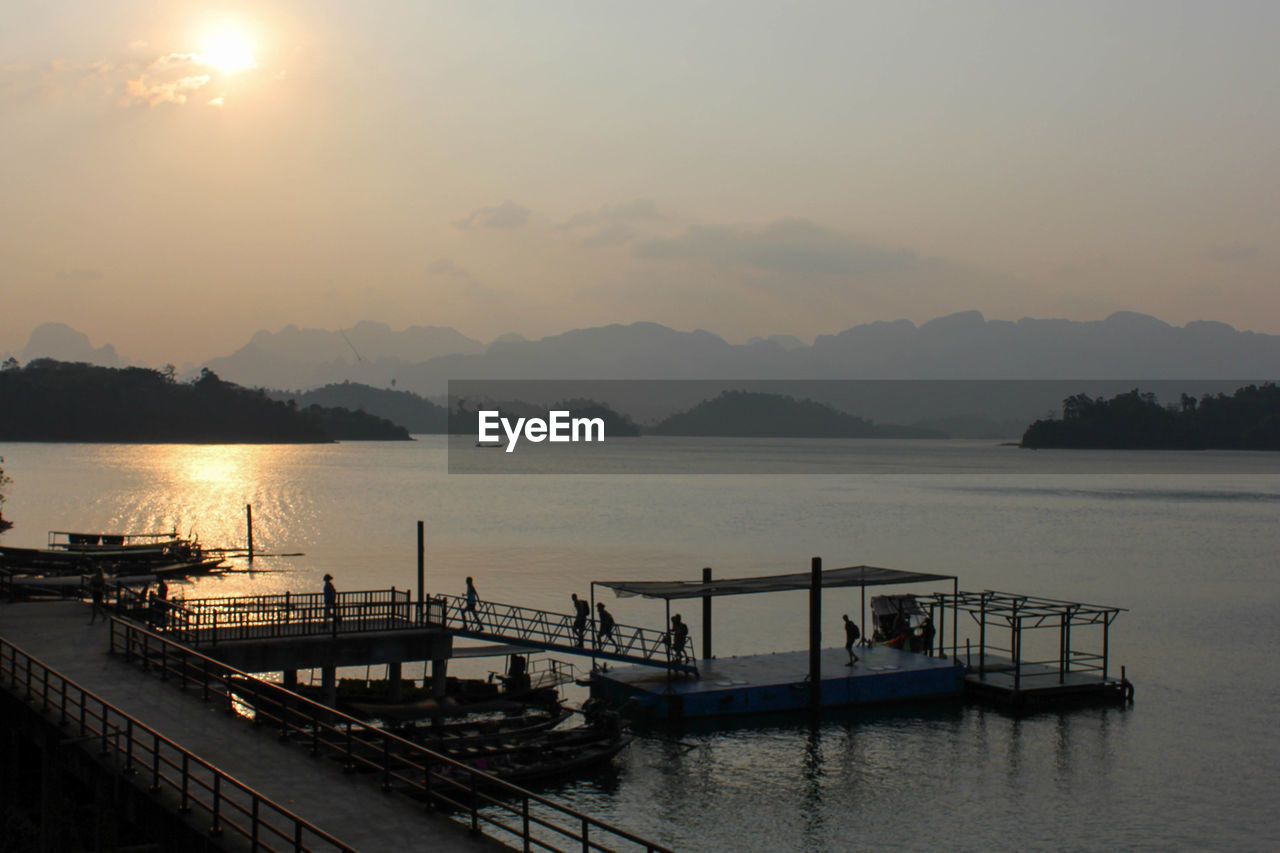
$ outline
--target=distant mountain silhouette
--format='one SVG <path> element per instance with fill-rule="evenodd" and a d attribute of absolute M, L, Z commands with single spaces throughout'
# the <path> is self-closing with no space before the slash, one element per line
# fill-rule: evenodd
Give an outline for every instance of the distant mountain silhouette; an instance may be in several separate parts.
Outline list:
<path fill-rule="evenodd" d="M 14 356 L 23 363 L 43 358 L 69 362 L 79 362 L 108 367 L 123 367 L 126 363 L 109 343 L 95 349 L 86 335 L 62 323 L 48 322 L 34 328 L 25 347 Z"/>
<path fill-rule="evenodd" d="M 1280 376 L 1280 336 L 1242 332 L 1222 323 L 1194 322 L 1179 328 L 1145 315 L 1122 311 L 1098 322 L 1026 319 L 1015 322 L 988 320 L 975 311 L 946 316 L 918 326 L 906 320 L 859 325 L 835 335 L 819 336 L 811 347 L 788 348 L 777 341 L 763 340 L 736 346 L 705 330 L 679 331 L 649 322 L 574 330 L 535 341 L 509 342 L 480 354 L 440 356 L 403 372 L 399 385 L 424 394 L 441 394 L 448 379 L 1065 379 L 1091 378 L 1209 379 Z"/>
<path fill-rule="evenodd" d="M 247 385 L 278 388 L 308 388 L 346 381 L 352 381 L 384 387 L 401 376 L 406 366 L 416 365 L 441 355 L 483 353 L 484 345 L 450 328 L 412 326 L 396 333 L 386 324 L 364 321 L 347 330 L 300 329 L 292 324 L 277 333 L 258 331 L 245 346 L 228 356 L 211 359 L 203 365 L 232 381 Z"/>
<path fill-rule="evenodd" d="M 1196 321 L 1180 328 L 1143 314 L 1121 311 L 1099 322 L 1044 319 L 988 320 L 975 310 L 941 317 L 918 326 L 907 320 L 861 324 L 836 334 L 819 336 L 810 346 L 789 335 L 775 335 L 736 346 L 707 330 L 682 331 L 648 322 L 578 329 L 532 341 L 511 332 L 486 346 L 447 327 L 412 327 L 396 333 L 382 323 L 362 322 L 344 332 L 288 327 L 277 333 L 259 332 L 237 352 L 205 363 L 220 375 L 246 386 L 308 389 L 345 381 L 433 396 L 445 395 L 449 379 L 712 379 L 716 380 L 891 379 L 1100 380 L 1090 385 L 1047 386 L 1043 394 L 1023 384 L 981 390 L 946 388 L 939 398 L 922 399 L 916 389 L 886 388 L 845 401 L 816 399 L 863 418 L 937 428 L 953 435 L 1017 437 L 1028 422 L 1057 409 L 1064 396 L 1077 393 L 1114 394 L 1150 380 L 1183 379 L 1177 391 L 1194 394 L 1227 392 L 1244 383 L 1280 379 L 1280 336 L 1239 331 L 1224 323 Z M 640 421 L 651 424 L 706 397 L 702 396 L 644 410 L 626 410 Z M 56 331 L 41 333 L 81 348 L 90 346 L 82 334 L 53 323 Z M 101 347 L 99 358 L 114 357 L 114 349 Z M 1208 380 L 1232 380 L 1230 388 Z"/>

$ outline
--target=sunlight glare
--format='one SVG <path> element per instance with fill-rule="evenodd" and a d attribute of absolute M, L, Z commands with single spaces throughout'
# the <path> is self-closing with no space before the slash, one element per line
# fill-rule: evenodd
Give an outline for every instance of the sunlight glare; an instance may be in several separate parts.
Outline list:
<path fill-rule="evenodd" d="M 202 63 L 228 73 L 232 73 L 257 67 L 257 63 L 252 55 L 250 47 L 246 39 L 238 34 L 230 32 L 222 32 L 207 40 L 199 56 Z"/>

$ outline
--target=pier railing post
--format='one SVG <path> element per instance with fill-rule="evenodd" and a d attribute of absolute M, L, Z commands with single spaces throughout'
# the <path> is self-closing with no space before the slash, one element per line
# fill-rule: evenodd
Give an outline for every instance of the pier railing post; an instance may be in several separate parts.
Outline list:
<path fill-rule="evenodd" d="M 809 678 L 810 682 L 810 707 L 816 711 L 821 707 L 821 666 L 820 662 L 821 630 L 822 559 L 814 556 L 811 561 L 810 606 Z"/>
<path fill-rule="evenodd" d="M 703 633 L 702 658 L 706 661 L 712 659 L 712 597 L 709 593 L 702 597 L 702 629 Z M 702 570 L 702 584 L 710 584 L 712 577 L 712 569 L 705 566 Z"/>

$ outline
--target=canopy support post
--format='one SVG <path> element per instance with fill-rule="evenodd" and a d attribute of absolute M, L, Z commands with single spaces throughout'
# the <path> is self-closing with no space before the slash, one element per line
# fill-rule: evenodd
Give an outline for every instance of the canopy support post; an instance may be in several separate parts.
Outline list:
<path fill-rule="evenodd" d="M 703 634 L 702 651 L 702 657 L 704 661 L 712 659 L 712 598 L 709 594 L 702 597 L 702 630 Z M 710 584 L 712 577 L 712 569 L 705 566 L 702 570 L 702 584 Z"/>
<path fill-rule="evenodd" d="M 813 557 L 811 561 L 810 605 L 810 637 L 809 660 L 810 702 L 812 710 L 817 711 L 821 706 L 821 667 L 820 662 L 821 628 L 822 562 L 821 557 Z"/>

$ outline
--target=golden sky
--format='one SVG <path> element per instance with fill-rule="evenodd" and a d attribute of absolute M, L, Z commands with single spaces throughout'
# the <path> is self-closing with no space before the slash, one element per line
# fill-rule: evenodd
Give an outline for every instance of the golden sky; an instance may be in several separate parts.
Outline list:
<path fill-rule="evenodd" d="M 235 350 L 256 330 L 294 324 L 334 329 L 368 319 L 404 325 L 447 325 L 484 340 L 511 330 L 533 337 L 587 325 L 644 320 L 717 332 L 732 341 L 778 332 L 809 338 L 880 318 L 918 321 L 973 307 L 992 317 L 1101 318 L 1116 310 L 1138 310 L 1178 324 L 1201 318 L 1279 334 L 1280 64 L 1272 42 L 1280 21 L 1277 3 L 1083 2 L 1064 3 L 486 2 L 106 3 L 8 0 L 0 18 L 0 351 L 20 349 L 34 324 L 59 320 L 149 363 L 198 361 Z"/>

